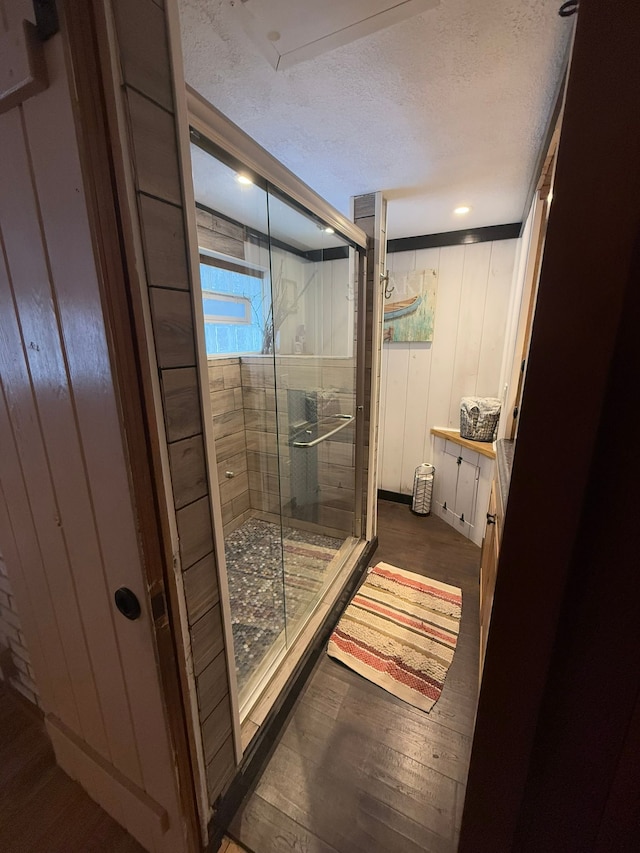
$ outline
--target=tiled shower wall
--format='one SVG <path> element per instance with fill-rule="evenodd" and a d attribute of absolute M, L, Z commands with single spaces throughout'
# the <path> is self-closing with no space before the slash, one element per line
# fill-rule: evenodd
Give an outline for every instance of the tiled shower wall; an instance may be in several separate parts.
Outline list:
<path fill-rule="evenodd" d="M 274 519 L 282 512 L 294 526 L 305 526 L 290 516 L 290 467 L 288 390 L 311 391 L 317 393 L 319 417 L 337 414 L 354 414 L 353 390 L 355 379 L 353 360 L 345 358 L 319 358 L 304 356 L 276 356 L 274 371 L 274 357 L 257 355 L 209 360 L 209 385 L 216 442 L 217 466 L 225 533 L 231 532 L 251 514 Z M 318 523 L 328 535 L 353 535 L 355 462 L 352 424 L 318 446 Z M 280 439 L 278 444 L 276 417 L 276 392 Z"/>
<path fill-rule="evenodd" d="M 217 473 L 221 496 L 223 525 L 225 536 L 241 524 L 250 515 L 248 466 L 247 461 L 247 447 L 245 427 L 245 416 L 239 357 L 211 359 L 208 364 L 209 389 L 217 454 Z"/>

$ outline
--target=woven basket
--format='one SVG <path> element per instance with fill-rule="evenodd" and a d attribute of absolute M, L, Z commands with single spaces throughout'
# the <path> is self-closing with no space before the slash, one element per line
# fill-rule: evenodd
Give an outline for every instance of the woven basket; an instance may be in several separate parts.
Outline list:
<path fill-rule="evenodd" d="M 460 422 L 460 434 L 462 438 L 483 442 L 493 442 L 500 416 L 501 406 L 501 401 L 497 398 L 465 397 L 461 399 Z"/>

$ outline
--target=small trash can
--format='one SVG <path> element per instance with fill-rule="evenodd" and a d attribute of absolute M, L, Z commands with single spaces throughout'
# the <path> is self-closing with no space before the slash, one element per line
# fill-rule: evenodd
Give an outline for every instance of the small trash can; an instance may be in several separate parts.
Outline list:
<path fill-rule="evenodd" d="M 434 466 L 428 463 L 423 463 L 415 469 L 414 479 L 412 509 L 413 512 L 422 515 L 427 515 L 430 513 L 434 474 L 435 470 Z"/>

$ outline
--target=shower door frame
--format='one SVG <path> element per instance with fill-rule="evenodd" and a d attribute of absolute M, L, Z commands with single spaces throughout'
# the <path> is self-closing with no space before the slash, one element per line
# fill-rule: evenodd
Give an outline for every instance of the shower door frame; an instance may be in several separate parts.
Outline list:
<path fill-rule="evenodd" d="M 207 362 L 202 301 L 199 297 L 199 255 L 196 222 L 196 208 L 190 170 L 189 142 L 191 128 L 236 160 L 245 168 L 283 193 L 296 204 L 320 218 L 355 245 L 358 288 L 355 356 L 356 360 L 355 406 L 356 410 L 354 516 L 355 530 L 359 532 L 358 542 L 327 585 L 321 597 L 292 644 L 276 660 L 262 688 L 257 688 L 252 708 L 260 704 L 262 695 L 270 694 L 269 699 L 276 700 L 279 690 L 268 690 L 285 668 L 287 660 L 304 653 L 305 646 L 299 647 L 309 625 L 337 585 L 339 591 L 347 580 L 368 544 L 366 527 L 363 523 L 363 498 L 369 491 L 364 484 L 364 429 L 366 333 L 366 270 L 367 236 L 363 230 L 336 210 L 271 155 L 190 87 L 186 85 L 187 127 L 181 141 L 184 188 L 188 203 L 186 212 L 191 258 L 193 306 L 196 320 L 197 360 L 201 379 L 207 376 Z M 243 742 L 231 618 L 221 505 L 214 464 L 208 464 L 211 485 L 214 543 L 221 593 L 220 597 L 232 714 L 236 764 L 240 764 L 247 744 Z M 216 460 L 215 444 L 209 395 L 203 394 L 206 450 L 210 460 Z M 370 417 L 372 422 L 377 418 L 378 406 L 372 398 Z"/>

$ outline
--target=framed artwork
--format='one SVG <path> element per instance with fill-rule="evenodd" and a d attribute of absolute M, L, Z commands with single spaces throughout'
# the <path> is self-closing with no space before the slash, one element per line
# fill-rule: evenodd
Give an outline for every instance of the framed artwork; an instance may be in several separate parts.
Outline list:
<path fill-rule="evenodd" d="M 432 342 L 433 338 L 437 287 L 437 273 L 435 269 L 423 269 L 405 272 L 389 273 L 389 279 L 385 293 L 384 305 L 383 342 L 387 343 L 402 342 Z"/>

